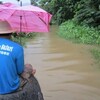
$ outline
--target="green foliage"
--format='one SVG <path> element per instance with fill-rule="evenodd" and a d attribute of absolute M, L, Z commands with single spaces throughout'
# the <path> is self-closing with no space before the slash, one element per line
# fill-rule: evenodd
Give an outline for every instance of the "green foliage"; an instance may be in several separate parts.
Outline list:
<path fill-rule="evenodd" d="M 85 24 L 86 24 L 91 27 L 98 27 L 100 24 L 100 7 L 99 9 L 100 5 L 100 0 L 82 0 L 76 4 L 75 9 L 75 14 L 74 18 L 76 21 L 77 22 L 80 24 L 84 25 Z"/>
<path fill-rule="evenodd" d="M 100 49 L 92 49 L 91 52 L 96 60 L 96 63 L 100 64 Z"/>
<path fill-rule="evenodd" d="M 40 5 L 41 3 L 41 6 L 53 15 L 53 19 L 57 21 L 57 24 L 62 24 L 60 23 L 64 22 L 69 19 L 73 18 L 74 14 L 74 7 L 76 2 L 81 1 L 79 0 L 41 0 Z"/>
<path fill-rule="evenodd" d="M 13 33 L 12 35 L 12 39 L 11 37 L 12 41 L 13 41 L 18 43 L 22 45 L 23 46 L 25 46 L 26 41 L 29 39 L 31 39 L 35 37 L 37 35 L 34 33 L 28 33 L 30 34 L 22 33 L 18 33 L 20 34 Z"/>
<path fill-rule="evenodd" d="M 37 4 L 38 0 L 30 0 L 32 5 L 33 5 L 37 6 L 38 4 L 38 2 Z"/>
<path fill-rule="evenodd" d="M 41 0 L 40 2 L 41 6 L 53 15 L 53 20 L 56 20 L 57 24 L 59 25 L 64 22 L 70 19 L 73 19 L 74 18 L 77 23 L 83 25 L 84 25 L 84 24 L 89 26 L 91 27 L 95 27 L 99 29 L 100 29 L 100 0 Z"/>
<path fill-rule="evenodd" d="M 84 25 L 84 26 L 77 25 L 74 21 L 68 20 L 70 21 L 67 21 L 63 23 L 59 26 L 59 30 L 58 34 L 63 37 L 67 39 L 73 39 L 78 41 L 79 42 L 90 44 L 100 44 L 100 31 L 99 31 L 92 27 L 91 28 L 87 26 Z"/>

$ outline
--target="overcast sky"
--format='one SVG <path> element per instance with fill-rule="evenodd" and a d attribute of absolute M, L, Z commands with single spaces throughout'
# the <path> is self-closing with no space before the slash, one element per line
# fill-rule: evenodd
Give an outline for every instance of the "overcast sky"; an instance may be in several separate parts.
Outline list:
<path fill-rule="evenodd" d="M 16 0 L 0 0 L 1 1 L 4 3 L 7 2 L 16 3 L 14 4 L 18 4 L 20 3 Z M 23 5 L 30 4 L 30 0 L 21 0 Z"/>

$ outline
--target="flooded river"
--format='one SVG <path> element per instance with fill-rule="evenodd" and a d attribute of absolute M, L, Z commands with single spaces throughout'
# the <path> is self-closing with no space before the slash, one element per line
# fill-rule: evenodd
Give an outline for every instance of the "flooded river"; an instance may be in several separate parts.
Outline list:
<path fill-rule="evenodd" d="M 100 70 L 98 71 L 95 66 L 94 63 L 93 59 L 91 56 L 91 55 L 88 50 L 88 46 L 79 44 L 75 44 L 69 41 L 67 41 L 61 38 L 56 35 L 57 29 L 57 27 L 53 26 L 51 28 L 51 32 L 47 34 L 42 34 L 44 33 L 38 34 L 38 35 L 35 39 L 28 42 L 27 41 L 27 46 L 25 49 L 25 63 L 31 63 L 33 66 L 37 71 L 35 75 L 36 77 L 39 81 L 44 97 L 45 100 L 100 100 Z"/>

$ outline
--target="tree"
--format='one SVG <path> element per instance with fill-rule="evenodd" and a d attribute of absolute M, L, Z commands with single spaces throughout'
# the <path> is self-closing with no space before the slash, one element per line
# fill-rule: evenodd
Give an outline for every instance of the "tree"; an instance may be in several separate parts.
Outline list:
<path fill-rule="evenodd" d="M 100 4 L 100 0 L 81 0 L 81 1 L 77 3 L 76 11 L 75 18 L 76 22 L 80 23 L 81 24 L 86 24 L 90 26 L 97 27 L 100 25 L 100 10 L 99 6 Z"/>
<path fill-rule="evenodd" d="M 31 5 L 33 5 L 38 6 L 38 2 L 41 0 L 29 0 L 31 1 Z"/>
<path fill-rule="evenodd" d="M 40 2 L 43 8 L 47 10 L 48 12 L 52 13 L 53 17 L 53 19 L 57 21 L 58 24 L 60 24 L 65 21 L 69 19 L 72 19 L 73 18 L 75 13 L 74 12 L 74 7 L 76 2 L 81 1 L 79 0 L 41 0 L 41 2 Z"/>
<path fill-rule="evenodd" d="M 57 23 L 60 24 L 63 22 L 67 21 L 67 20 L 75 18 L 73 19 L 77 22 L 79 23 L 77 24 L 86 24 L 90 26 L 96 27 L 100 27 L 100 0 L 41 0 L 40 3 L 42 7 L 53 15 L 53 19 L 56 20 Z"/>

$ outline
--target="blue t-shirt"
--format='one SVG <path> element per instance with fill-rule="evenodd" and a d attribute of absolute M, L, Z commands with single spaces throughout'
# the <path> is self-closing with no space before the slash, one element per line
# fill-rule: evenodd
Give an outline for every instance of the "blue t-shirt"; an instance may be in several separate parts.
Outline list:
<path fill-rule="evenodd" d="M 0 38 L 0 94 L 3 94 L 10 93 L 14 91 L 18 88 L 20 84 L 19 75 L 20 74 L 23 72 L 24 68 L 24 54 L 22 46 L 21 46 L 18 44 L 10 40 L 2 38 Z"/>

